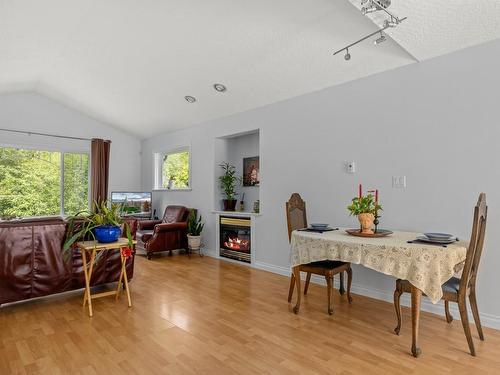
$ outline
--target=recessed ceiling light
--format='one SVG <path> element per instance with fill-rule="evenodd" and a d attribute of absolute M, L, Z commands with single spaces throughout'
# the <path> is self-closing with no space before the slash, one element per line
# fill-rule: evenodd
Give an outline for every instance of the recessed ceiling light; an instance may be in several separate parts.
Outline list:
<path fill-rule="evenodd" d="M 191 96 L 186 96 L 184 97 L 187 102 L 190 103 L 195 103 L 197 101 L 195 97 Z"/>
<path fill-rule="evenodd" d="M 223 84 L 218 84 L 218 83 L 213 85 L 214 89 L 219 92 L 223 92 L 227 91 L 226 85 L 225 87 Z"/>

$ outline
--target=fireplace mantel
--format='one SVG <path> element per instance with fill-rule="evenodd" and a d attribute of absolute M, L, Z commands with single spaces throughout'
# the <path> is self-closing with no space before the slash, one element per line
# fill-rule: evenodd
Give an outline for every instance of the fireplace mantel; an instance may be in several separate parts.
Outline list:
<path fill-rule="evenodd" d="M 213 210 L 212 213 L 220 215 L 228 216 L 241 217 L 252 217 L 261 216 L 261 213 L 236 211 L 221 211 Z"/>

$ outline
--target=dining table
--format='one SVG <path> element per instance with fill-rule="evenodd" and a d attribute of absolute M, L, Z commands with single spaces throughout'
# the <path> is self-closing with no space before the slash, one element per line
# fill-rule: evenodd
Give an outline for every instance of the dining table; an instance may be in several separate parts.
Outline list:
<path fill-rule="evenodd" d="M 296 314 L 299 310 L 301 301 L 301 283 L 299 266 L 317 261 L 332 260 L 358 264 L 390 276 L 409 281 L 411 285 L 412 341 L 411 352 L 415 358 L 422 354 L 419 345 L 419 330 L 421 299 L 423 294 L 427 296 L 433 304 L 437 303 L 443 295 L 442 285 L 463 268 L 468 246 L 467 242 L 458 240 L 451 244 L 445 245 L 424 243 L 416 240 L 420 233 L 394 231 L 391 235 L 383 237 L 360 237 L 351 235 L 346 232 L 346 228 L 339 228 L 335 230 L 319 232 L 296 230 L 292 232 L 291 241 L 291 264 L 298 292 L 296 304 L 293 309 Z"/>

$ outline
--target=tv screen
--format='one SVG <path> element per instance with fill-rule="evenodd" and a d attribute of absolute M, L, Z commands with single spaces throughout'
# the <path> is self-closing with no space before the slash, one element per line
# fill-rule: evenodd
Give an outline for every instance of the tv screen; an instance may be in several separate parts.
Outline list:
<path fill-rule="evenodd" d="M 151 217 L 151 208 L 152 196 L 151 192 L 111 192 L 111 200 L 112 204 L 117 204 L 121 206 L 121 211 L 123 216 Z"/>

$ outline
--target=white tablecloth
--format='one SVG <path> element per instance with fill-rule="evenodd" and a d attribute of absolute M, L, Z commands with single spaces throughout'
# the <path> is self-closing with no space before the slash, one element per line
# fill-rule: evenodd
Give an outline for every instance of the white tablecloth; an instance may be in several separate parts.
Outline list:
<path fill-rule="evenodd" d="M 422 290 L 434 304 L 442 298 L 442 284 L 448 280 L 463 267 L 463 263 L 466 257 L 467 243 L 462 241 L 450 245 L 446 247 L 416 243 L 406 243 L 414 239 L 420 234 L 407 232 L 396 232 L 391 236 L 379 238 L 356 237 L 347 234 L 344 229 L 320 233 L 297 231 L 292 232 L 291 249 L 291 262 L 293 266 L 324 260 L 337 260 L 357 264 L 361 264 L 382 273 L 410 281 L 414 286 Z"/>

